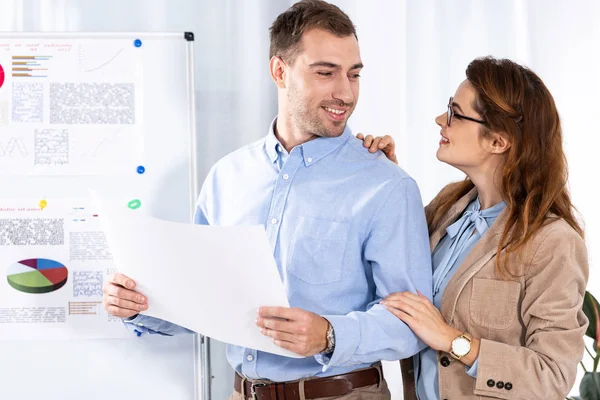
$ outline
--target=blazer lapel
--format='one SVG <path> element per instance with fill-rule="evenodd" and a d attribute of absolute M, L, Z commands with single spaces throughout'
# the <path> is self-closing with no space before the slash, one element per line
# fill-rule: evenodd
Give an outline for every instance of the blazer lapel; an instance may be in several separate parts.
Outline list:
<path fill-rule="evenodd" d="M 430 231 L 430 252 L 432 253 L 440 241 L 446 233 L 446 228 L 456 221 L 464 211 L 469 204 L 476 198 L 477 194 L 476 188 L 474 188 L 457 201 L 448 211 L 445 216 L 437 227 L 429 227 Z"/>
<path fill-rule="evenodd" d="M 484 234 L 471 250 L 450 280 L 442 296 L 441 312 L 449 323 L 452 321 L 459 296 L 465 286 L 481 268 L 497 254 L 498 247 L 504 229 L 506 225 L 509 210 L 505 208 L 492 225 Z"/>

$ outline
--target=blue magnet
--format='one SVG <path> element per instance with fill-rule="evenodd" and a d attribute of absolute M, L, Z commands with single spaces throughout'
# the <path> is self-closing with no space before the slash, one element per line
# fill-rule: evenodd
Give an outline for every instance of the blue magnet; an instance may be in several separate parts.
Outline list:
<path fill-rule="evenodd" d="M 137 173 L 139 174 L 143 174 L 145 172 L 145 168 L 142 166 L 138 166 L 137 169 Z"/>
<path fill-rule="evenodd" d="M 142 41 L 140 39 L 136 39 L 134 42 L 134 46 L 138 48 L 142 46 Z"/>

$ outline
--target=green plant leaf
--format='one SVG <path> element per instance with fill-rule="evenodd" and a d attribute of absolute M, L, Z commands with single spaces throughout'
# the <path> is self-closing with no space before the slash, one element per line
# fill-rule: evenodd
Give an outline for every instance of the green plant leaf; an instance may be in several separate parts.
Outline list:
<path fill-rule="evenodd" d="M 583 400 L 600 400 L 600 392 L 596 384 L 595 379 L 598 379 L 598 373 L 591 373 L 587 372 L 584 376 L 581 381 L 579 386 L 580 396 Z"/>
<path fill-rule="evenodd" d="M 600 305 L 594 296 L 590 293 L 586 291 L 584 299 L 583 308 L 584 313 L 589 320 L 589 325 L 586 332 L 586 335 L 594 340 L 594 351 L 597 347 L 596 342 L 598 342 L 598 338 L 597 335 L 600 334 L 600 316 L 599 318 L 600 310 Z"/>

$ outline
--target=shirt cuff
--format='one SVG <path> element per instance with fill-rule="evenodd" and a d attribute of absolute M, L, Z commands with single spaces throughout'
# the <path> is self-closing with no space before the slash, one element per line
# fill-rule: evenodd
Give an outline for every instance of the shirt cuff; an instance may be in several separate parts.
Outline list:
<path fill-rule="evenodd" d="M 470 366 L 472 367 L 465 367 L 466 369 L 466 373 L 470 376 L 475 379 L 477 378 L 478 364 L 479 358 L 475 360 L 475 362 Z"/>
<path fill-rule="evenodd" d="M 355 319 L 346 316 L 332 315 L 330 316 L 324 316 L 333 327 L 335 334 L 335 347 L 332 354 L 318 354 L 314 356 L 316 361 L 324 366 L 322 372 L 326 372 L 328 368 L 333 367 L 342 366 L 346 364 L 355 353 L 360 341 L 360 331 L 359 322 Z"/>
<path fill-rule="evenodd" d="M 155 333 L 146 327 L 143 322 L 144 320 L 144 316 L 140 314 L 136 315 L 128 318 L 122 319 L 122 321 L 126 329 L 136 334 L 138 337 L 145 333 L 148 334 Z"/>

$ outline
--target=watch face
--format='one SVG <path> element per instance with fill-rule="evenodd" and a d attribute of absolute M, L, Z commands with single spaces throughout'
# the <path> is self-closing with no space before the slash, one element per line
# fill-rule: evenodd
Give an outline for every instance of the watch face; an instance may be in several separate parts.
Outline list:
<path fill-rule="evenodd" d="M 452 350 L 457 356 L 461 357 L 467 354 L 470 350 L 470 342 L 466 339 L 462 337 L 460 337 L 455 339 L 452 343 Z"/>

